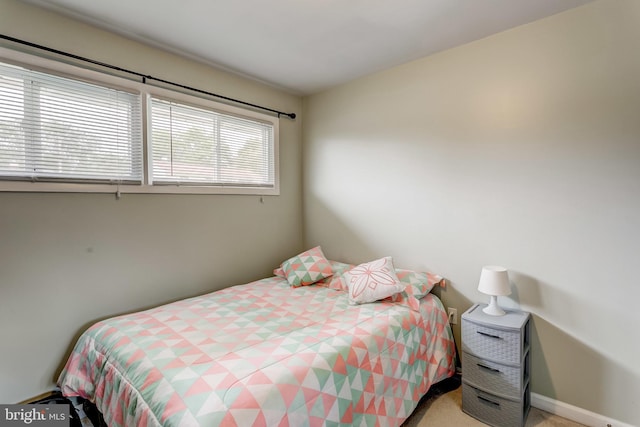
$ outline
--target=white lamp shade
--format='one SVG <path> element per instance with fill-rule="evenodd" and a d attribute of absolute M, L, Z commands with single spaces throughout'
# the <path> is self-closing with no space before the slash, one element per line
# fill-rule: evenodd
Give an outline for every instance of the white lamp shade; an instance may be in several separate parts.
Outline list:
<path fill-rule="evenodd" d="M 485 266 L 482 270 L 479 282 L 478 289 L 481 292 L 488 295 L 497 296 L 503 296 L 511 294 L 511 287 L 509 281 L 508 273 L 506 268 L 498 266 Z"/>

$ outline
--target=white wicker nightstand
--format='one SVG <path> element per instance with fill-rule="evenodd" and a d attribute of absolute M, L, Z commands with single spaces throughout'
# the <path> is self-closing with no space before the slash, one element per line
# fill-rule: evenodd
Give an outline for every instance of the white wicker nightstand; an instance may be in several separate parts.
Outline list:
<path fill-rule="evenodd" d="M 486 305 L 476 304 L 462 315 L 462 408 L 464 412 L 488 424 L 499 427 L 516 426 L 523 427 L 530 408 L 530 314 L 525 312 L 510 310 L 503 316 L 493 316 L 485 314 L 482 310 Z"/>

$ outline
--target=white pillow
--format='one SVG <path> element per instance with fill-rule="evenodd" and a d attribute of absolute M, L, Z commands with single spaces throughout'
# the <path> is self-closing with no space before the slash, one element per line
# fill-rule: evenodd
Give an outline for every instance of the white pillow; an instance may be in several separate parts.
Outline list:
<path fill-rule="evenodd" d="M 361 264 L 343 273 L 343 277 L 348 287 L 348 295 L 350 304 L 357 304 L 373 302 L 383 299 L 403 291 L 406 285 L 399 280 L 397 276 L 393 265 L 392 258 L 388 256 L 377 260 Z"/>

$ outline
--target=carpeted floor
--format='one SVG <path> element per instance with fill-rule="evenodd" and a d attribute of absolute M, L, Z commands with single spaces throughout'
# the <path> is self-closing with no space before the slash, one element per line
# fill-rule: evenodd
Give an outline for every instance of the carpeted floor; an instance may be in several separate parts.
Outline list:
<path fill-rule="evenodd" d="M 434 386 L 427 395 L 423 398 L 414 412 L 405 422 L 402 427 L 445 427 L 449 426 L 462 427 L 482 427 L 487 425 L 462 412 L 461 401 L 462 396 L 459 378 L 455 377 Z M 578 427 L 582 425 L 532 407 L 528 416 L 525 427 Z"/>

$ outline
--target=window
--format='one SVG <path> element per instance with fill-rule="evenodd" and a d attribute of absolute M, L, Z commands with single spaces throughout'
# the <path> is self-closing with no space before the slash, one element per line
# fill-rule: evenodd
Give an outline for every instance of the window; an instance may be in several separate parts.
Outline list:
<path fill-rule="evenodd" d="M 0 64 L 0 175 L 5 179 L 22 179 L 34 181 L 55 181 L 142 182 L 142 144 L 140 95 L 71 79 L 43 73 L 5 64 Z"/>
<path fill-rule="evenodd" d="M 151 101 L 151 178 L 154 185 L 171 184 L 224 185 L 273 188 L 275 184 L 273 141 L 274 135 L 272 123 L 265 123 L 154 97 Z"/>
<path fill-rule="evenodd" d="M 62 63 L 0 48 L 0 72 L 0 191 L 51 191 L 137 193 L 260 194 L 279 194 L 278 153 L 278 118 L 185 94 Z"/>

